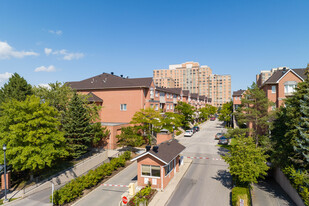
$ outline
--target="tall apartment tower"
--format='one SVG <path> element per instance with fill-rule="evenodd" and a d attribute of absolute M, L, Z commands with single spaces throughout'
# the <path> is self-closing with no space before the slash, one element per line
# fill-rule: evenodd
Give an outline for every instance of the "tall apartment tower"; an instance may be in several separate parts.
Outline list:
<path fill-rule="evenodd" d="M 276 67 L 278 68 L 273 68 L 270 70 L 262 70 L 259 75 L 258 73 L 256 76 L 256 82 L 259 87 L 261 87 L 265 81 L 269 79 L 275 71 L 279 70 L 288 69 L 290 68 L 287 67 Z"/>
<path fill-rule="evenodd" d="M 211 98 L 214 106 L 220 106 L 224 103 L 231 100 L 231 80 L 230 75 L 213 75 L 210 67 L 201 65 L 196 62 L 187 62 L 181 64 L 169 65 L 169 69 L 162 69 L 153 71 L 153 76 L 154 82 L 157 86 L 170 88 L 174 87 L 178 88 L 182 88 L 184 90 L 188 90 L 192 93 L 197 93 L 200 95 L 205 95 Z"/>

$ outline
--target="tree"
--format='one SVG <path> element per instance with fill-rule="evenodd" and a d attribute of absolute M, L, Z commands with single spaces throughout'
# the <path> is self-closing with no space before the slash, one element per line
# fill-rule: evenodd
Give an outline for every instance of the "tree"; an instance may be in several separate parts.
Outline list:
<path fill-rule="evenodd" d="M 248 88 L 244 95 L 244 98 L 241 99 L 241 105 L 238 109 L 236 113 L 236 117 L 240 124 L 250 124 L 246 126 L 252 125 L 251 133 L 255 140 L 256 146 L 258 146 L 259 142 L 259 137 L 264 135 L 268 135 L 268 130 L 270 125 L 270 121 L 272 118 L 272 113 L 267 111 L 272 104 L 266 96 L 264 91 L 259 88 L 256 83 L 253 83 L 250 88 Z"/>
<path fill-rule="evenodd" d="M 217 109 L 217 108 L 211 105 L 206 104 L 205 107 L 200 108 L 199 110 L 200 114 L 199 115 L 201 119 L 205 121 L 208 120 L 208 119 L 210 115 L 214 115 L 216 113 Z"/>
<path fill-rule="evenodd" d="M 162 128 L 166 129 L 170 132 L 174 132 L 175 129 L 177 129 L 182 126 L 183 116 L 180 115 L 176 113 L 170 112 L 166 112 L 164 118 L 162 118 Z"/>
<path fill-rule="evenodd" d="M 227 124 L 227 126 L 230 126 L 231 118 L 233 111 L 233 103 L 231 102 L 226 102 L 228 103 L 224 103 L 220 111 L 218 119 L 221 121 L 225 121 Z"/>
<path fill-rule="evenodd" d="M 58 112 L 52 107 L 47 104 L 49 103 L 43 103 L 38 97 L 32 96 L 28 96 L 25 101 L 18 101 L 15 99 L 3 103 L 0 107 L 2 111 L 2 115 L 0 117 L 0 145 L 7 144 L 7 156 L 8 164 L 12 165 L 13 170 L 20 171 L 30 170 L 32 174 L 37 173 L 46 167 L 51 167 L 55 160 L 62 158 L 68 155 L 65 143 L 65 139 L 62 132 L 59 131 L 59 127 L 60 123 L 56 117 L 58 116 Z M 1 154 L 1 162 L 3 159 L 3 154 Z"/>
<path fill-rule="evenodd" d="M 121 134 L 119 135 L 117 135 L 118 142 L 118 145 L 123 146 L 135 147 L 140 146 L 145 143 L 144 139 L 139 131 L 138 132 L 139 128 L 137 127 L 133 127 L 130 126 L 126 127 L 122 127 L 121 130 Z"/>
<path fill-rule="evenodd" d="M 99 146 L 100 142 L 104 141 L 103 142 L 103 143 L 105 142 L 110 133 L 110 131 L 106 128 L 108 127 L 102 127 L 101 123 L 99 122 L 91 124 L 92 130 L 92 145 L 96 147 Z"/>
<path fill-rule="evenodd" d="M 265 155 L 261 147 L 255 147 L 255 145 L 252 137 L 246 137 L 244 135 L 236 137 L 236 144 L 232 145 L 229 153 L 222 158 L 229 164 L 229 168 L 231 175 L 235 177 L 238 184 L 247 185 L 250 183 L 257 183 L 257 179 L 266 175 L 266 172 L 269 168 L 266 163 L 267 161 L 268 155 Z"/>
<path fill-rule="evenodd" d="M 79 157 L 86 152 L 91 145 L 93 136 L 93 128 L 91 125 L 91 118 L 84 105 L 83 101 L 75 91 L 73 96 L 69 103 L 68 107 L 68 111 L 65 117 L 63 128 L 65 132 L 65 137 L 71 150 L 70 153 L 71 157 L 75 158 Z"/>
<path fill-rule="evenodd" d="M 153 132 L 159 132 L 161 128 L 162 122 L 162 117 L 159 111 L 156 111 L 152 108 L 145 108 L 147 109 L 142 109 L 134 114 L 133 118 L 132 119 L 131 124 L 136 124 L 140 126 L 140 130 L 141 128 L 148 137 L 150 145 L 154 139 L 153 136 Z"/>
<path fill-rule="evenodd" d="M 16 73 L 14 73 L 9 79 L 9 80 L 0 90 L 0 105 L 1 103 L 1 102 L 13 99 L 15 99 L 19 101 L 23 101 L 27 98 L 26 97 L 33 94 L 32 90 L 32 86 L 29 84 L 27 82 L 23 77 L 21 77 Z"/>
<path fill-rule="evenodd" d="M 178 102 L 177 107 L 176 105 L 175 109 L 178 113 L 179 114 L 183 116 L 184 118 L 182 119 L 182 123 L 184 127 L 185 128 L 189 128 L 189 123 L 192 122 L 194 113 L 195 113 L 195 108 L 192 106 L 184 102 Z"/>

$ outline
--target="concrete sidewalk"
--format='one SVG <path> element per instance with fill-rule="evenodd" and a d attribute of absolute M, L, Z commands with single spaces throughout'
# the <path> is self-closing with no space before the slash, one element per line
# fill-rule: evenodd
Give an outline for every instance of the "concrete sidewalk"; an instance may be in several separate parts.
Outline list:
<path fill-rule="evenodd" d="M 177 187 L 178 184 L 185 174 L 190 166 L 193 160 L 185 158 L 184 160 L 184 164 L 180 167 L 180 170 L 169 183 L 167 187 L 163 190 L 165 191 L 159 191 L 151 201 L 149 204 L 149 206 L 162 206 L 166 205 L 166 204 L 174 192 Z"/>

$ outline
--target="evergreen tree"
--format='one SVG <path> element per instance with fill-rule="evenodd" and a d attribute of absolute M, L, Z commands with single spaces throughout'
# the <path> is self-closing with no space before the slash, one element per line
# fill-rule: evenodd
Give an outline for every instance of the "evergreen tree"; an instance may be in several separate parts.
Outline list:
<path fill-rule="evenodd" d="M 145 143 L 144 139 L 140 133 L 139 131 L 138 133 L 139 128 L 137 127 L 133 127 L 130 126 L 126 127 L 122 127 L 121 130 L 121 134 L 117 136 L 118 142 L 117 140 L 118 145 L 122 146 L 126 146 L 135 147 L 140 146 Z"/>
<path fill-rule="evenodd" d="M 306 88 L 306 94 L 305 94 L 303 99 L 300 100 L 300 112 L 301 116 L 300 119 L 300 123 L 297 127 L 299 134 L 296 138 L 296 145 L 294 146 L 294 150 L 298 153 L 299 157 L 299 159 L 301 162 L 302 167 L 305 168 L 309 169 L 309 88 Z"/>
<path fill-rule="evenodd" d="M 69 103 L 67 112 L 63 126 L 65 133 L 65 137 L 69 146 L 71 150 L 70 153 L 71 157 L 76 158 L 80 157 L 82 154 L 86 153 L 92 142 L 93 133 L 93 129 L 91 125 L 91 118 L 89 114 L 83 104 L 83 101 L 75 91 L 73 96 Z"/>
<path fill-rule="evenodd" d="M 252 125 L 252 129 L 251 133 L 255 140 L 256 146 L 260 143 L 259 140 L 260 136 L 268 135 L 268 131 L 270 124 L 269 120 L 272 118 L 272 113 L 267 111 L 271 105 L 271 103 L 266 96 L 264 91 L 259 88 L 256 83 L 253 83 L 250 88 L 248 88 L 244 95 L 244 98 L 241 99 L 241 105 L 236 112 L 236 116 L 239 123 L 242 124 Z"/>
<path fill-rule="evenodd" d="M 29 84 L 27 82 L 23 77 L 21 77 L 16 73 L 14 73 L 9 79 L 9 80 L 0 90 L 0 104 L 4 101 L 15 99 L 19 101 L 24 101 L 28 95 L 32 95 L 33 94 L 32 90 L 32 86 Z"/>
<path fill-rule="evenodd" d="M 68 153 L 65 144 L 65 139 L 62 132 L 59 131 L 59 127 L 60 123 L 56 117 L 58 116 L 58 112 L 52 107 L 47 104 L 49 103 L 42 103 L 38 97 L 32 96 L 28 96 L 25 101 L 17 101 L 15 98 L 7 102 L 3 102 L 0 107 L 2 111 L 2 114 L 0 118 L 0 145 L 7 144 L 7 158 L 8 164 L 12 165 L 14 171 L 21 171 L 30 170 L 32 174 L 38 173 L 38 172 L 46 167 L 51 167 L 56 159 L 65 157 Z M 3 153 L 1 153 L 1 162 L 3 159 Z"/>

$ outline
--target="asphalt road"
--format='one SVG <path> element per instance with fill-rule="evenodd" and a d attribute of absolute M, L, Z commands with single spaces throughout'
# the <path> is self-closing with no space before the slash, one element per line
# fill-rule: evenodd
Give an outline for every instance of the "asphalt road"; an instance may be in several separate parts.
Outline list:
<path fill-rule="evenodd" d="M 74 204 L 74 206 L 103 206 L 101 205 L 108 206 L 117 206 L 118 204 L 121 200 L 121 195 L 129 188 L 123 187 L 115 187 L 105 186 L 101 185 L 83 198 Z M 128 185 L 129 183 L 136 182 L 137 180 L 137 165 L 136 161 L 106 182 L 106 184 Z"/>
<path fill-rule="evenodd" d="M 168 206 L 189 206 L 193 205 L 204 206 L 224 206 L 231 205 L 230 200 L 232 184 L 232 179 L 228 171 L 228 165 L 222 160 L 220 155 L 226 153 L 225 149 L 217 146 L 218 140 L 214 140 L 214 137 L 217 132 L 225 131 L 221 121 L 213 121 L 207 122 L 200 131 L 196 133 L 191 137 L 183 137 L 178 140 L 187 147 L 183 153 L 184 156 L 197 157 L 207 157 L 210 159 L 194 159 L 191 166 L 179 184 L 174 193 L 167 203 Z"/>

